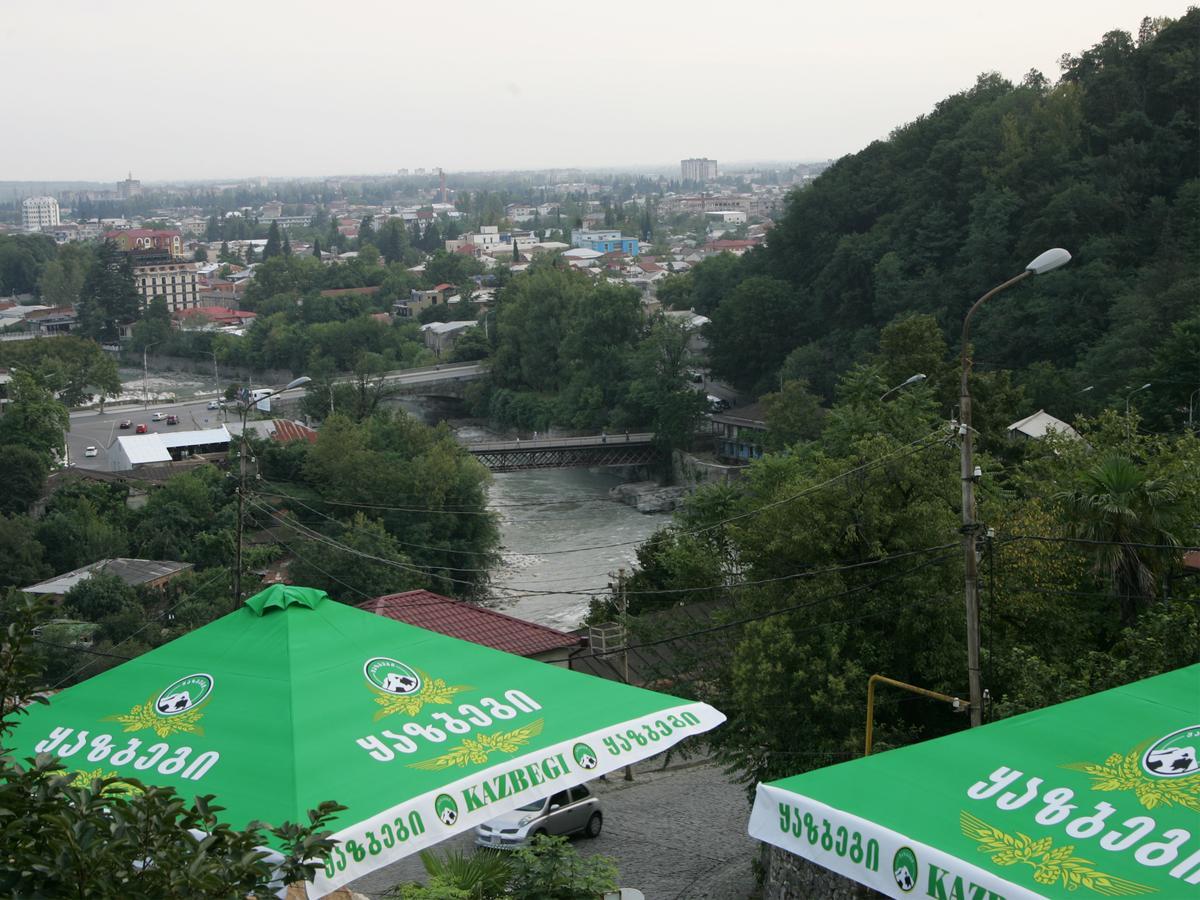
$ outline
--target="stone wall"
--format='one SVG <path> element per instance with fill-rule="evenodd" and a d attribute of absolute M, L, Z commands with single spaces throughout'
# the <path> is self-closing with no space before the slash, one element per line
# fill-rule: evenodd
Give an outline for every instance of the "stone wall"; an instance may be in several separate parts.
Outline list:
<path fill-rule="evenodd" d="M 764 856 L 764 878 L 762 900 L 841 900 L 869 900 L 886 896 L 795 855 L 773 846 L 765 845 L 766 849 Z"/>
<path fill-rule="evenodd" d="M 727 483 L 743 476 L 746 467 L 726 465 L 707 460 L 683 451 L 676 451 L 673 455 L 673 479 L 676 483 L 690 485 L 699 485 L 711 483 Z"/>

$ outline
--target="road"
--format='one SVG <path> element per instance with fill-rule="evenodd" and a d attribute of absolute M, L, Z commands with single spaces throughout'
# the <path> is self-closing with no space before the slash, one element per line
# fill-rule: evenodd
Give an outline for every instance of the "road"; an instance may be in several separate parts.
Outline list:
<path fill-rule="evenodd" d="M 134 434 L 135 425 L 146 423 L 149 433 L 179 430 L 195 430 L 216 427 L 225 420 L 221 411 L 206 409 L 210 398 L 170 403 L 132 404 L 106 407 L 105 411 L 87 410 L 72 412 L 70 416 L 71 426 L 67 436 L 70 461 L 79 468 L 110 470 L 109 451 L 118 436 Z M 478 377 L 484 370 L 478 363 L 466 363 L 407 370 L 385 375 L 385 383 L 393 385 L 410 385 L 454 379 L 468 379 Z M 180 420 L 178 426 L 167 426 L 165 420 L 156 422 L 151 419 L 155 412 L 176 414 Z M 304 387 L 275 395 L 286 400 L 304 395 Z M 97 457 L 85 457 L 85 449 L 89 445 L 97 448 Z M 120 430 L 119 423 L 128 420 L 131 424 L 130 430 Z M 236 418 L 236 411 L 232 407 L 224 415 Z"/>
<path fill-rule="evenodd" d="M 719 767 L 706 763 L 662 772 L 649 763 L 635 768 L 635 782 L 623 782 L 620 771 L 612 774 L 606 782 L 592 782 L 591 787 L 600 798 L 605 817 L 603 833 L 596 839 L 573 838 L 575 847 L 583 854 L 601 853 L 615 858 L 620 870 L 620 885 L 640 889 L 648 900 L 743 900 L 751 895 L 755 883 L 750 865 L 759 845 L 746 834 L 750 809 L 744 787 L 731 782 Z M 411 856 L 348 885 L 352 889 L 378 899 L 394 884 L 427 879 L 417 857 Z M 469 851 L 473 846 L 473 837 L 467 833 L 443 842 L 435 850 L 455 849 Z"/>

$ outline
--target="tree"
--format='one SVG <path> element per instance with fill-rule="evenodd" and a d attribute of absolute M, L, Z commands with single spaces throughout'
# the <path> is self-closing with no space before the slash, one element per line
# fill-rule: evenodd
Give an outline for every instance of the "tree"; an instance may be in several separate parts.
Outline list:
<path fill-rule="evenodd" d="M 285 231 L 283 236 L 282 253 L 285 257 L 290 257 L 293 252 L 288 233 Z"/>
<path fill-rule="evenodd" d="M 200 263 L 207 263 L 209 256 L 207 248 L 199 245 L 194 252 L 193 257 L 193 261 Z"/>
<path fill-rule="evenodd" d="M 429 582 L 422 572 L 413 566 L 381 521 L 370 519 L 360 511 L 344 526 L 333 525 L 326 539 L 312 539 L 305 541 L 296 561 L 291 568 L 292 577 L 299 583 L 323 590 L 345 602 L 356 602 L 356 598 L 371 597 L 429 586 Z"/>
<path fill-rule="evenodd" d="M 68 411 L 30 371 L 16 370 L 9 386 L 9 402 L 6 412 L 0 419 L 0 445 L 23 446 L 32 450 L 48 463 L 65 455 L 65 433 L 70 423 Z"/>
<path fill-rule="evenodd" d="M 741 388 L 757 394 L 768 388 L 788 354 L 795 346 L 800 333 L 796 315 L 797 301 L 794 290 L 787 282 L 766 276 L 758 276 L 739 283 L 712 313 L 712 321 L 706 332 L 710 338 L 710 362 L 712 370 Z"/>
<path fill-rule="evenodd" d="M 1070 516 L 1073 537 L 1092 542 L 1095 569 L 1105 575 L 1113 591 L 1120 599 L 1122 626 L 1131 626 L 1142 606 L 1155 596 L 1162 575 L 1173 563 L 1180 542 L 1174 533 L 1174 516 L 1178 511 L 1176 492 L 1170 484 L 1152 478 L 1134 462 L 1122 455 L 1110 454 L 1083 472 L 1078 487 L 1059 495 Z"/>
<path fill-rule="evenodd" d="M 0 821 L 0 839 L 7 850 L 0 861 L 0 884 L 10 896 L 117 897 L 144 900 L 222 897 L 273 894 L 279 882 L 310 881 L 334 844 L 326 827 L 344 807 L 330 801 L 309 812 L 309 822 L 302 826 L 285 822 L 273 828 L 256 823 L 239 832 L 218 819 L 222 809 L 210 795 L 187 801 L 170 789 L 144 785 L 132 779 L 63 777 L 67 770 L 58 756 L 44 755 L 35 760 L 0 759 L 0 805 L 10 813 Z M 44 613 L 30 603 L 10 602 L 5 604 L 6 639 L 0 643 L 0 696 L 21 700 L 5 703 L 0 711 L 0 738 L 7 737 L 20 719 L 26 702 L 48 702 L 39 691 L 45 684 L 37 655 L 31 650 L 32 631 Z M 261 848 L 271 843 L 279 848 L 284 859 L 272 865 Z"/>
<path fill-rule="evenodd" d="M 614 861 L 608 857 L 597 855 L 582 858 L 564 837 L 539 835 L 530 844 L 515 851 L 511 861 L 511 876 L 507 895 L 515 900 L 591 900 L 617 888 L 618 871 Z"/>
<path fill-rule="evenodd" d="M 358 247 L 359 249 L 368 244 L 374 245 L 376 242 L 376 235 L 373 223 L 373 216 L 367 215 L 361 221 L 358 232 Z"/>
<path fill-rule="evenodd" d="M 0 512 L 6 514 L 25 513 L 42 492 L 48 471 L 45 455 L 27 446 L 2 445 L 0 449 L 0 471 L 5 472 L 5 490 L 0 500 Z"/>
<path fill-rule="evenodd" d="M 766 412 L 767 432 L 763 442 L 765 449 L 778 452 L 784 450 L 798 442 L 814 439 L 820 434 L 826 411 L 820 404 L 819 400 L 808 388 L 807 382 L 800 380 L 785 381 L 779 392 L 765 395 L 761 400 Z"/>
<path fill-rule="evenodd" d="M 322 249 L 319 236 L 313 238 L 312 252 L 312 256 L 317 259 L 321 259 Z"/>
<path fill-rule="evenodd" d="M 280 230 L 277 222 L 273 220 L 269 226 L 267 240 L 263 250 L 262 259 L 264 262 L 272 258 L 283 255 L 283 251 Z"/>
<path fill-rule="evenodd" d="M 101 342 L 116 342 L 118 335 L 118 325 L 135 321 L 138 317 L 141 299 L 135 287 L 131 263 L 127 254 L 120 253 L 114 242 L 106 240 L 97 249 L 95 259 L 84 280 L 78 309 L 81 328 L 86 336 Z"/>
<path fill-rule="evenodd" d="M 43 557 L 43 545 L 35 538 L 35 527 L 32 520 L 24 516 L 0 516 L 0 588 L 24 587 L 37 582 L 53 574 Z"/>

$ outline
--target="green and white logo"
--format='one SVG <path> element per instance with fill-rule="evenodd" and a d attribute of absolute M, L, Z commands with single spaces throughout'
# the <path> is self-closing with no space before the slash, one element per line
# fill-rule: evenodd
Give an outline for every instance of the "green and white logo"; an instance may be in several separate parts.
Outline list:
<path fill-rule="evenodd" d="M 435 800 L 435 812 L 439 820 L 444 824 L 448 826 L 454 825 L 457 820 L 459 815 L 457 803 L 450 795 L 444 793 L 438 795 Z"/>
<path fill-rule="evenodd" d="M 408 666 L 394 659 L 386 657 L 375 657 L 364 663 L 364 673 L 369 682 L 381 691 L 394 695 L 403 696 L 417 693 L 422 688 L 422 680 L 419 674 Z"/>
<path fill-rule="evenodd" d="M 160 693 L 154 702 L 154 711 L 160 716 L 168 717 L 182 714 L 199 706 L 211 695 L 214 685 L 214 680 L 210 674 L 196 673 L 177 680 Z"/>
<path fill-rule="evenodd" d="M 1178 778 L 1192 775 L 1200 771 L 1200 761 L 1197 757 L 1197 747 L 1200 743 L 1200 725 L 1194 725 L 1176 731 L 1160 739 L 1150 746 L 1144 754 L 1141 761 L 1142 768 L 1147 774 L 1160 778 Z"/>
<path fill-rule="evenodd" d="M 573 756 L 576 762 L 582 769 L 589 770 L 596 768 L 598 764 L 598 759 L 594 750 L 587 744 L 581 742 L 575 744 L 573 748 Z"/>
<path fill-rule="evenodd" d="M 894 854 L 892 866 L 894 878 L 897 885 L 904 893 L 911 892 L 917 884 L 919 867 L 914 851 L 907 847 L 902 847 Z"/>

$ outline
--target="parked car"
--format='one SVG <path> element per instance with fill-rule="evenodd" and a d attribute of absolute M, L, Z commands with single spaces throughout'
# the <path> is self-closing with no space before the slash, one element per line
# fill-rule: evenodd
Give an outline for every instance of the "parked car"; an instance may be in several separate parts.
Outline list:
<path fill-rule="evenodd" d="M 523 845 L 539 834 L 562 835 L 581 833 L 590 838 L 599 837 L 603 823 L 603 815 L 598 798 L 593 795 L 586 785 L 580 785 L 528 804 L 475 827 L 475 842 L 478 846 L 496 849 L 514 849 Z"/>
<path fill-rule="evenodd" d="M 710 411 L 715 412 L 727 411 L 730 407 L 729 400 L 710 394 L 706 398 Z"/>
<path fill-rule="evenodd" d="M 84 454 L 85 457 L 96 457 L 98 454 L 98 448 L 95 446 L 89 446 L 91 445 L 85 447 Z"/>
<path fill-rule="evenodd" d="M 223 408 L 224 404 L 222 401 L 214 400 L 208 401 L 207 408 L 209 410 L 217 410 Z"/>
<path fill-rule="evenodd" d="M 179 421 L 178 416 L 174 414 L 171 414 L 166 417 L 166 425 L 171 426 L 178 425 Z"/>
<path fill-rule="evenodd" d="M 136 426 L 135 433 L 138 434 L 144 434 L 148 433 L 148 427 L 145 423 L 140 423 Z"/>
<path fill-rule="evenodd" d="M 163 412 L 157 412 L 152 415 L 152 421 L 160 421 L 167 417 L 167 414 Z"/>
<path fill-rule="evenodd" d="M 119 429 L 126 430 L 132 428 L 132 422 L 129 420 L 122 420 L 119 424 Z"/>

